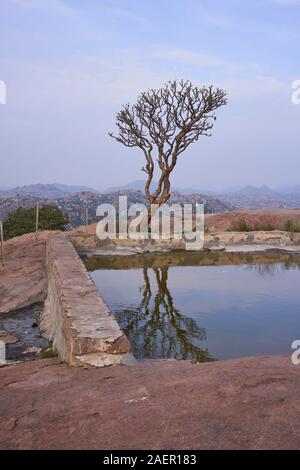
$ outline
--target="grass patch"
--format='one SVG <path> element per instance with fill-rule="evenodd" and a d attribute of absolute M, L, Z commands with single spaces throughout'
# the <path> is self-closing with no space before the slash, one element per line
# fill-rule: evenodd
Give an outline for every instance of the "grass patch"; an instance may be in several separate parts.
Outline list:
<path fill-rule="evenodd" d="M 39 356 L 40 358 L 45 359 L 50 358 L 57 357 L 57 354 L 58 355 L 56 350 L 50 347 L 47 347 L 42 350 Z"/>
<path fill-rule="evenodd" d="M 288 219 L 290 220 L 285 221 L 283 225 L 283 229 L 288 232 L 297 233 L 299 233 L 300 231 L 300 225 L 296 222 L 292 220 Z"/>
<path fill-rule="evenodd" d="M 265 216 L 260 220 L 259 221 L 252 225 L 244 218 L 242 217 L 237 220 L 233 221 L 230 231 L 246 232 L 257 231 L 272 231 L 276 229 L 272 221 L 269 217 Z"/>
<path fill-rule="evenodd" d="M 231 231 L 244 232 L 249 232 L 253 230 L 251 227 L 244 218 L 240 218 L 237 220 L 232 222 Z"/>
<path fill-rule="evenodd" d="M 271 231 L 275 230 L 275 227 L 273 223 L 271 218 L 267 216 L 264 216 L 256 225 L 254 229 L 254 230 L 261 231 Z"/>

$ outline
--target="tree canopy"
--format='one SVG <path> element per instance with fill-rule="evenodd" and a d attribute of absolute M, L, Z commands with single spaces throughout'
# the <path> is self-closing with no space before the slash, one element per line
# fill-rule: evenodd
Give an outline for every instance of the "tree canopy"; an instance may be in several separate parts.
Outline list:
<path fill-rule="evenodd" d="M 116 116 L 116 123 L 118 130 L 118 135 L 108 134 L 126 147 L 137 147 L 142 150 L 145 158 L 145 164 L 142 169 L 147 175 L 145 187 L 145 193 L 150 203 L 160 205 L 166 202 L 170 196 L 170 175 L 176 165 L 178 157 L 193 143 L 197 141 L 202 136 L 210 136 L 216 117 L 214 111 L 227 104 L 226 94 L 224 90 L 212 86 L 198 88 L 189 81 L 177 80 L 167 82 L 164 87 L 159 89 L 151 89 L 141 94 L 134 105 L 126 104 Z M 151 186 L 156 168 L 160 174 L 156 190 L 151 192 Z"/>
<path fill-rule="evenodd" d="M 26 208 L 20 207 L 13 212 L 7 215 L 4 221 L 3 227 L 4 231 L 4 238 L 9 239 L 13 237 L 22 235 L 26 233 L 34 232 L 36 228 L 36 208 Z M 58 207 L 50 205 L 45 205 L 40 207 L 39 212 L 39 222 L 38 226 L 39 230 L 64 230 L 69 221 L 69 216 L 61 211 Z"/>

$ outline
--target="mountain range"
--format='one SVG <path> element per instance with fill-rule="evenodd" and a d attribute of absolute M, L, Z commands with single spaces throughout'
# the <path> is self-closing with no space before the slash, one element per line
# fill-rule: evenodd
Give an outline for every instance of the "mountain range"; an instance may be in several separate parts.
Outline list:
<path fill-rule="evenodd" d="M 219 196 L 219 195 L 246 196 L 276 196 L 284 194 L 300 194 L 300 184 L 298 185 L 283 185 L 275 188 L 271 188 L 266 185 L 258 186 L 249 185 L 226 188 L 218 190 L 213 190 L 208 188 L 178 187 L 174 187 L 173 191 L 183 195 L 190 194 L 202 194 Z M 111 192 L 130 189 L 144 191 L 145 181 L 143 180 L 135 180 L 131 182 L 120 186 L 110 187 L 101 192 Z M 154 181 L 153 185 L 154 187 L 158 184 Z"/>
<path fill-rule="evenodd" d="M 110 187 L 104 190 L 103 192 L 106 193 L 131 189 L 144 192 L 145 185 L 145 181 L 143 180 L 135 180 L 133 181 L 128 183 L 120 186 L 116 186 Z M 199 194 L 199 193 L 208 195 L 212 195 L 214 192 L 208 189 L 191 188 L 173 187 L 172 190 L 174 192 L 179 193 L 183 195 L 194 194 Z M 158 182 L 154 181 L 151 185 L 150 189 L 157 187 Z"/>
<path fill-rule="evenodd" d="M 0 189 L 0 197 L 30 196 L 40 198 L 49 198 L 47 199 L 63 197 L 74 194 L 82 192 L 91 192 L 98 193 L 100 192 L 87 186 L 73 185 L 69 185 L 57 183 L 51 184 L 35 184 L 18 187 L 7 189 Z"/>
<path fill-rule="evenodd" d="M 209 205 L 212 211 L 249 210 L 265 208 L 300 208 L 300 185 L 282 186 L 272 189 L 265 185 L 259 187 L 248 185 L 246 186 L 226 189 L 222 191 L 201 190 L 193 188 L 184 188 L 176 187 L 172 188 L 172 194 L 176 196 L 177 200 L 181 199 L 182 202 L 198 199 L 210 201 Z M 49 184 L 35 184 L 8 189 L 4 189 L 0 190 L 0 210 L 4 203 L 4 198 L 18 198 L 18 205 L 23 198 L 31 197 L 42 200 L 57 201 L 66 198 L 74 196 L 77 201 L 77 195 L 90 193 L 99 196 L 117 195 L 121 192 L 129 193 L 133 196 L 139 193 L 144 197 L 144 180 L 136 180 L 121 186 L 111 187 L 101 191 L 86 186 L 78 185 L 69 185 L 57 183 Z"/>
<path fill-rule="evenodd" d="M 138 191 L 129 188 L 128 190 L 115 191 L 107 193 L 99 193 L 86 191 L 55 198 L 37 197 L 20 195 L 5 197 L 0 197 L 0 220 L 4 220 L 8 214 L 15 211 L 18 207 L 29 208 L 36 207 L 38 202 L 41 206 L 46 204 L 57 206 L 69 215 L 70 222 L 68 228 L 74 228 L 86 223 L 86 217 L 88 217 L 88 222 L 93 223 L 98 221 L 97 212 L 97 207 L 101 204 L 112 204 L 118 212 L 119 208 L 119 196 L 126 195 L 128 199 L 128 207 L 134 203 L 147 204 L 145 193 Z M 216 198 L 205 195 L 196 194 L 190 195 L 183 195 L 172 191 L 170 199 L 170 204 L 177 203 L 204 203 L 206 213 L 225 212 L 232 210 L 231 206 L 220 201 Z"/>

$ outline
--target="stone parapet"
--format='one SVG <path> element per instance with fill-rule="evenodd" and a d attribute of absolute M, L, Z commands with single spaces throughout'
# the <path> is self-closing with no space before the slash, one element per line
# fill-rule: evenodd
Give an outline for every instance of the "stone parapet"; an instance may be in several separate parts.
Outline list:
<path fill-rule="evenodd" d="M 52 341 L 54 347 L 58 352 L 60 359 L 73 366 L 90 365 L 101 367 L 103 366 L 121 363 L 124 357 L 130 351 L 130 346 L 126 336 L 121 330 L 112 314 L 101 297 L 99 292 L 85 268 L 76 251 L 68 239 L 63 236 L 50 238 L 47 240 L 46 257 L 46 265 L 48 281 L 48 291 L 41 323 L 41 328 L 45 335 Z"/>
<path fill-rule="evenodd" d="M 213 232 L 205 233 L 204 240 L 204 249 L 212 250 L 221 249 L 228 251 L 236 251 L 243 248 L 243 251 L 251 251 L 272 249 L 276 249 L 290 251 L 300 251 L 300 233 L 293 233 L 277 230 L 272 231 L 229 232 Z M 125 255 L 136 254 L 146 252 L 186 250 L 186 244 L 184 239 L 155 240 L 153 239 L 130 239 L 98 240 L 96 234 L 89 233 L 87 234 L 80 233 L 80 234 L 73 233 L 68 236 L 79 253 L 84 254 L 106 254 Z"/>

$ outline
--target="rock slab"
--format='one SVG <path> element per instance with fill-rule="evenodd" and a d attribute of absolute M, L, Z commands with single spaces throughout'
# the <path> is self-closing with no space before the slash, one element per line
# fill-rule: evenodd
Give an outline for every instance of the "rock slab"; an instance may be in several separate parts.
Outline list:
<path fill-rule="evenodd" d="M 249 358 L 198 364 L 187 361 L 142 361 L 135 367 L 117 366 L 99 369 L 71 368 L 53 359 L 33 361 L 0 369 L 0 449 L 159 449 L 163 450 L 182 449 L 300 449 L 300 381 L 299 366 L 293 366 L 289 356 L 274 356 Z"/>

